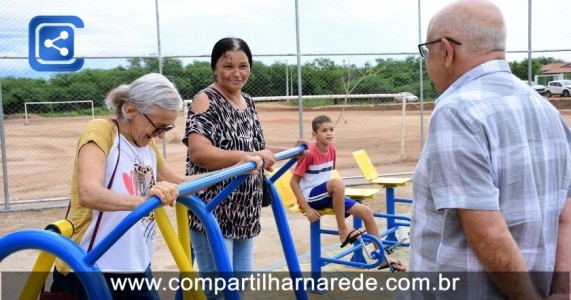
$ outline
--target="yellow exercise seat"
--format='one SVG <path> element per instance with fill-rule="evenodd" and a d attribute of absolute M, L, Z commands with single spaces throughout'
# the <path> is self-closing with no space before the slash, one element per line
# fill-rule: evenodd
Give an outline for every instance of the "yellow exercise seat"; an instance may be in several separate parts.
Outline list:
<path fill-rule="evenodd" d="M 364 176 L 369 182 L 380 185 L 384 187 L 391 187 L 406 186 L 407 183 L 411 181 L 411 178 L 383 177 L 377 171 L 375 167 L 372 163 L 366 151 L 364 150 L 359 150 L 352 153 L 360 169 Z"/>
<path fill-rule="evenodd" d="M 409 244 L 398 240 L 395 232 L 400 227 L 410 227 L 410 217 L 407 216 L 397 215 L 395 205 L 397 202 L 402 203 L 410 203 L 414 200 L 395 197 L 395 187 L 405 186 L 412 179 L 408 178 L 381 177 L 372 163 L 367 153 L 363 150 L 359 150 L 352 153 L 360 169 L 364 176 L 369 182 L 385 187 L 386 203 L 387 233 L 388 231 L 387 238 L 383 241 L 389 245 L 399 244 L 402 246 L 409 246 Z"/>
<path fill-rule="evenodd" d="M 274 184 L 282 200 L 282 204 L 287 208 L 291 210 L 296 211 L 303 212 L 299 207 L 297 200 L 291 188 L 290 183 L 292 176 L 291 170 L 288 170 L 281 176 L 277 180 Z M 357 200 L 374 199 L 376 193 L 377 193 L 381 190 L 374 188 L 345 188 L 345 195 L 350 198 Z M 318 210 L 321 214 L 325 214 L 330 215 L 334 214 L 332 208 L 327 208 Z M 333 170 L 333 178 L 341 178 L 337 170 Z"/>
<path fill-rule="evenodd" d="M 331 263 L 360 268 L 365 268 L 369 269 L 375 267 L 381 263 L 377 261 L 369 262 L 364 255 L 365 250 L 362 243 L 357 243 L 348 247 L 341 252 L 331 256 L 323 256 L 321 244 L 321 236 L 325 234 L 328 235 L 340 235 L 337 229 L 322 229 L 320 218 L 314 222 L 309 222 L 310 257 L 311 277 L 315 280 L 320 280 L 322 267 Z M 290 183 L 293 174 L 291 170 L 287 170 L 283 175 L 274 182 L 274 184 L 284 206 L 289 209 L 303 213 L 291 188 Z M 374 198 L 379 189 L 368 189 L 346 188 L 346 196 L 356 199 L 370 199 Z M 363 221 L 354 215 L 352 228 L 358 229 L 363 227 Z M 322 215 L 334 215 L 334 210 L 331 208 L 317 210 Z M 339 178 L 339 173 L 335 170 L 332 177 Z M 381 256 L 377 260 L 381 261 L 385 259 L 381 251 Z"/>
<path fill-rule="evenodd" d="M 292 179 L 292 174 L 291 170 L 288 170 L 274 182 L 274 184 L 280 196 L 283 205 L 290 210 L 299 212 L 304 213 L 302 209 L 298 205 L 297 199 L 291 188 L 290 183 L 291 177 Z M 327 209 L 323 209 L 317 210 L 322 214 L 328 214 L 333 215 L 333 209 L 329 208 L 325 208 Z"/>
<path fill-rule="evenodd" d="M 345 191 L 345 196 L 356 200 L 360 200 L 373 199 L 375 198 L 375 194 L 379 192 L 381 190 L 374 188 L 347 188 L 346 186 Z M 336 169 L 335 171 L 334 169 L 332 178 L 341 178 L 339 173 Z"/>

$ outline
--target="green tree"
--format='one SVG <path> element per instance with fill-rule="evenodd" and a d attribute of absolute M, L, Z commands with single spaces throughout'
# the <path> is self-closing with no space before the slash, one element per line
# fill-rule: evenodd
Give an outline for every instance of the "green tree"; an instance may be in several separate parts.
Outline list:
<path fill-rule="evenodd" d="M 3 110 L 5 114 L 9 114 L 22 113 L 24 110 L 24 103 L 34 101 L 48 101 L 47 86 L 47 82 L 43 79 L 19 78 L 9 77 L 1 79 Z"/>
<path fill-rule="evenodd" d="M 195 61 L 191 64 L 185 66 L 184 71 L 184 80 L 188 82 L 189 90 L 181 93 L 182 99 L 193 99 L 194 95 L 209 85 L 214 81 L 213 73 L 210 66 L 210 62 L 200 61 Z"/>
<path fill-rule="evenodd" d="M 59 101 L 92 100 L 97 107 L 105 107 L 104 100 L 109 91 L 121 84 L 127 84 L 139 77 L 150 72 L 158 72 L 158 60 L 155 56 L 154 57 L 129 58 L 125 66 L 120 65 L 111 69 L 85 69 L 71 73 L 56 73 L 49 79 L 18 78 L 10 77 L 2 78 L 2 93 L 4 112 L 8 114 L 23 113 L 25 101 Z M 317 58 L 304 64 L 301 69 L 303 82 L 302 91 L 303 95 L 358 94 L 397 93 L 408 91 L 416 94 L 420 93 L 419 74 L 419 57 L 411 56 L 401 60 L 390 58 L 375 59 L 374 63 L 358 66 L 348 63 L 338 65 L 330 58 Z M 294 88 L 290 90 L 290 95 L 297 94 L 297 70 L 295 65 L 288 66 L 283 62 L 276 62 L 268 66 L 258 61 L 254 61 L 250 78 L 244 90 L 254 96 L 276 96 L 285 94 L 286 78 L 286 67 L 291 67 L 288 71 L 288 83 Z M 181 59 L 163 58 L 162 66 L 163 74 L 175 84 L 183 99 L 192 99 L 196 93 L 213 82 L 213 74 L 208 61 L 197 60 L 185 65 Z M 435 89 L 423 67 L 423 93 L 426 99 L 436 98 L 440 93 Z M 549 57 L 541 57 L 532 59 L 532 73 L 539 76 L 542 65 L 561 62 L 561 60 Z M 510 62 L 511 71 L 521 79 L 527 79 L 527 60 Z M 333 104 L 344 101 L 337 99 Z M 332 104 L 325 100 L 322 104 Z"/>

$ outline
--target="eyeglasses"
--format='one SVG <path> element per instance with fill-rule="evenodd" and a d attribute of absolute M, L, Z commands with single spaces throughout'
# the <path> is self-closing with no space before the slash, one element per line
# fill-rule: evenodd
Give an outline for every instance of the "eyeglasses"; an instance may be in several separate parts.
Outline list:
<path fill-rule="evenodd" d="M 141 113 L 149 122 L 155 129 L 153 132 L 153 136 L 155 134 L 159 135 L 164 132 L 167 132 L 175 128 L 175 126 L 174 124 L 163 127 L 157 127 L 154 123 L 145 113 Z"/>
<path fill-rule="evenodd" d="M 461 45 L 463 44 L 449 37 L 444 37 L 436 40 L 420 44 L 418 44 L 419 54 L 420 52 L 421 57 L 426 58 L 427 58 L 429 51 L 426 45 L 437 43 L 442 41 L 443 38 L 448 40 L 453 43 L 457 45 Z"/>

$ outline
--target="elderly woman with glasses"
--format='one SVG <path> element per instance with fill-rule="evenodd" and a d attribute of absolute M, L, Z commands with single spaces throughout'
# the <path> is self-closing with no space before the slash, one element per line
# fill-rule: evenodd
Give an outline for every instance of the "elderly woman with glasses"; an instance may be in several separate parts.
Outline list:
<path fill-rule="evenodd" d="M 154 138 L 163 138 L 166 132 L 175 128 L 174 123 L 182 106 L 182 99 L 173 84 L 166 78 L 159 74 L 152 73 L 143 76 L 128 85 L 122 85 L 109 92 L 105 102 L 115 115 L 114 119 L 97 119 L 90 121 L 78 139 L 72 178 L 71 197 L 68 219 L 75 225 L 72 239 L 88 252 L 114 229 L 130 212 L 152 196 L 157 196 L 164 205 L 173 206 L 178 196 L 178 184 L 191 180 L 193 176 L 180 176 L 167 166 Z M 150 264 L 152 255 L 155 249 L 155 240 L 156 234 L 154 216 L 151 212 L 128 230 L 96 263 L 109 283 L 112 278 L 152 278 Z M 76 276 L 65 263 L 57 260 L 52 288 L 53 292 L 68 292 L 81 299 L 87 297 Z M 113 291 L 113 299 L 158 299 L 157 291 L 147 290 L 144 286 L 142 290 Z M 255 161 L 260 168 L 262 163 L 259 157 L 247 156 L 242 161 Z"/>

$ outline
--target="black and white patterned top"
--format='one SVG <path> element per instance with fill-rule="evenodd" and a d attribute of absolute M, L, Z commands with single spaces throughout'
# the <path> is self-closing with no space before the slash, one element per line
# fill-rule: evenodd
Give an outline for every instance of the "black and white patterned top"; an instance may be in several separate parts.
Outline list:
<path fill-rule="evenodd" d="M 265 146 L 262 129 L 255 108 L 253 100 L 248 94 L 242 93 L 247 105 L 246 109 L 237 109 L 233 107 L 215 89 L 208 87 L 203 90 L 211 101 L 208 110 L 198 114 L 189 109 L 186 124 L 185 137 L 182 142 L 187 145 L 187 138 L 190 133 L 197 133 L 209 139 L 215 147 L 226 150 L 236 150 L 251 152 L 262 150 Z M 248 239 L 257 236 L 261 230 L 260 221 L 262 190 L 262 174 L 258 176 L 250 176 L 241 184 L 224 200 L 214 209 L 213 213 L 219 224 L 223 237 L 233 239 Z M 228 179 L 195 194 L 206 203 L 210 202 L 232 179 Z M 199 167 L 192 162 L 187 153 L 186 175 L 201 174 L 213 171 Z M 190 210 L 189 212 L 190 229 L 203 233 L 205 232 L 202 223 Z"/>

